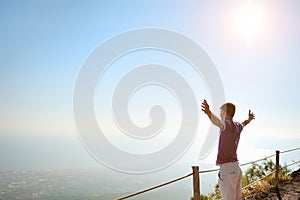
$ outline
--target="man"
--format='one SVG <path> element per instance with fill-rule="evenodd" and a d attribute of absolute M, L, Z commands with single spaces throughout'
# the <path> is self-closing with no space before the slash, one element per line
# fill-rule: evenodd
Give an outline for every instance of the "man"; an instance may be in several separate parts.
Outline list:
<path fill-rule="evenodd" d="M 248 119 L 241 123 L 233 122 L 233 118 L 235 113 L 235 105 L 231 103 L 227 103 L 221 106 L 220 110 L 220 114 L 221 120 L 217 117 L 210 111 L 209 106 L 205 98 L 201 106 L 203 111 L 209 118 L 213 124 L 220 128 L 219 144 L 218 148 L 218 152 L 216 164 L 220 166 L 219 177 L 219 183 L 221 195 L 223 200 L 240 200 L 242 197 L 242 172 L 239 166 L 238 162 L 237 153 L 237 149 L 240 137 L 240 134 L 245 126 L 252 120 L 255 119 L 254 113 L 249 110 Z"/>

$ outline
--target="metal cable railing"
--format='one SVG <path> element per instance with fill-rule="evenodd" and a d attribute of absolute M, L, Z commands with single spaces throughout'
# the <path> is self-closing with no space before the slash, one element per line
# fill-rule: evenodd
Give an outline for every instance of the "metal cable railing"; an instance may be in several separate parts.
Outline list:
<path fill-rule="evenodd" d="M 294 151 L 299 150 L 300 150 L 300 146 L 299 148 L 289 149 L 291 150 L 282 151 L 281 154 L 282 154 Z"/>
<path fill-rule="evenodd" d="M 292 164 L 290 164 L 283 167 L 289 167 L 296 164 L 300 163 L 300 159 L 299 161 L 291 163 Z"/>
<path fill-rule="evenodd" d="M 186 178 L 190 176 L 194 175 L 194 173 L 191 173 L 186 175 L 172 180 L 155 186 L 149 188 L 133 193 L 127 195 L 122 197 L 117 198 L 114 200 L 123 200 L 149 191 L 165 186 L 178 181 Z M 240 166 L 244 166 L 249 164 L 253 164 L 257 162 L 265 160 L 272 157 L 276 155 L 276 159 L 278 154 L 272 154 L 272 155 L 266 157 L 253 161 L 241 164 Z M 269 174 L 255 181 L 244 187 L 242 188 L 244 189 L 258 182 L 275 173 L 277 171 L 275 170 Z M 218 169 L 212 169 L 210 170 L 198 171 L 196 172 L 200 174 L 214 172 L 220 170 Z M 282 154 L 298 150 L 300 150 L 300 146 L 299 148 L 295 148 L 293 149 L 287 150 L 280 152 L 281 154 Z M 284 166 L 287 167 L 300 163 L 300 161 L 298 161 L 291 164 Z M 277 153 L 280 151 L 276 151 L 276 153 Z M 199 179 L 198 181 L 198 186 L 199 184 Z M 198 197 L 194 199 L 199 199 Z M 194 171 L 194 166 L 193 169 Z M 278 169 L 277 172 L 278 174 Z M 200 195 L 200 190 L 199 193 Z"/>
<path fill-rule="evenodd" d="M 150 188 L 139 191 L 125 196 L 115 199 L 116 200 L 121 200 L 129 198 L 143 193 L 153 190 L 166 185 L 173 183 L 186 178 L 194 174 L 192 173 L 189 174 L 178 178 L 177 178 L 167 182 L 161 184 Z"/>
<path fill-rule="evenodd" d="M 266 157 L 253 161 L 252 161 L 245 163 L 244 163 L 239 166 L 244 166 L 249 164 L 253 164 L 257 162 L 265 160 L 272 157 L 276 155 L 277 154 L 273 154 L 271 155 Z"/>

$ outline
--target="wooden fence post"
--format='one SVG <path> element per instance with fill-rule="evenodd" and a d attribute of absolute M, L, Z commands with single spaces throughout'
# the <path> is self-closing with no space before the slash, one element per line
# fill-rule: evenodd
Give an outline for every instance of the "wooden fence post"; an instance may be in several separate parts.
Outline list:
<path fill-rule="evenodd" d="M 277 150 L 276 153 L 276 165 L 275 180 L 275 188 L 278 188 L 279 180 L 279 163 L 280 151 Z"/>
<path fill-rule="evenodd" d="M 193 172 L 193 186 L 194 196 L 194 200 L 200 200 L 200 189 L 199 174 L 199 166 L 192 166 Z"/>

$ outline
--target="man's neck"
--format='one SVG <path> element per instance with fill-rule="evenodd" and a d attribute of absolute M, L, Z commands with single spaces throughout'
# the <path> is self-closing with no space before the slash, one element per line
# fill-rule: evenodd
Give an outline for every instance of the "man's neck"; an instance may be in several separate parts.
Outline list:
<path fill-rule="evenodd" d="M 225 116 L 225 120 L 233 120 L 233 118 L 229 116 Z"/>

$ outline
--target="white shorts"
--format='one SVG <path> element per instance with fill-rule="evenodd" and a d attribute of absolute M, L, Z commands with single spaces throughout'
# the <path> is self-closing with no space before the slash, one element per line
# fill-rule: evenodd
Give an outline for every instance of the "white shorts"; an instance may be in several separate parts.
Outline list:
<path fill-rule="evenodd" d="M 219 183 L 220 188 L 220 192 L 223 200 L 238 200 L 242 199 L 242 172 L 241 170 L 238 162 L 232 162 L 228 163 L 220 164 L 219 179 L 218 183 Z"/>

